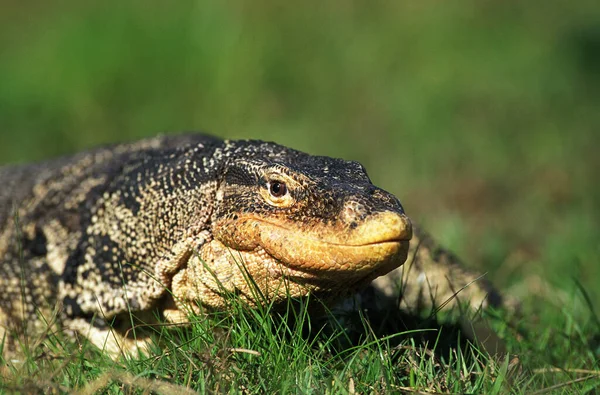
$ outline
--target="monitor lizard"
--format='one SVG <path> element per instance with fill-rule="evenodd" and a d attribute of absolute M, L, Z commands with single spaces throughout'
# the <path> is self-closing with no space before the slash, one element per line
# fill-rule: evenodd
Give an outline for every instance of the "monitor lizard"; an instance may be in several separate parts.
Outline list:
<path fill-rule="evenodd" d="M 5 338 L 5 351 L 11 352 L 22 336 L 40 333 L 55 323 L 70 333 L 79 333 L 114 357 L 144 349 L 148 339 L 128 337 L 128 313 L 138 316 L 157 311 L 166 322 L 185 323 L 190 312 L 226 308 L 225 294 L 234 293 L 249 303 L 282 302 L 289 297 L 302 297 L 310 294 L 331 303 L 369 286 L 399 302 L 399 309 L 423 308 L 466 301 L 474 308 L 503 304 L 501 295 L 477 274 L 469 271 L 410 221 L 397 197 L 373 185 L 361 163 L 308 154 L 273 143 L 254 140 L 223 140 L 203 134 L 190 133 L 176 136 L 160 136 L 135 142 L 104 147 L 43 163 L 0 167 L 0 339 Z"/>

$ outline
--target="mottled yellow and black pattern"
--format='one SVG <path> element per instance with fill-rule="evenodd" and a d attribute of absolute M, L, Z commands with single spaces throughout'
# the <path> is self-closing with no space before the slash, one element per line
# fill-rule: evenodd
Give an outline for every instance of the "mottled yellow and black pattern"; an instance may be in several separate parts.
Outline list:
<path fill-rule="evenodd" d="M 442 302 L 477 276 L 464 270 L 430 241 L 421 245 L 419 237 L 412 237 L 412 227 L 397 198 L 372 184 L 361 164 L 335 158 L 313 156 L 272 143 L 257 141 L 224 141 L 197 133 L 175 137 L 161 137 L 99 149 L 55 161 L 26 166 L 0 168 L 0 335 L 6 334 L 10 350 L 11 340 L 28 333 L 39 333 L 56 321 L 64 328 L 81 334 L 114 355 L 143 345 L 143 339 L 126 339 L 123 327 L 132 322 L 124 315 L 151 316 L 157 311 L 167 321 L 180 322 L 200 307 L 219 309 L 225 306 L 222 294 L 232 292 L 252 303 L 260 302 L 248 279 L 249 273 L 263 300 L 278 302 L 290 296 L 304 296 L 311 293 L 332 301 L 369 284 L 374 278 L 390 273 L 372 283 L 385 294 L 397 292 L 405 281 L 402 308 L 422 303 L 429 307 Z M 481 281 L 462 295 L 476 307 L 487 303 L 486 295 L 494 290 Z M 410 265 L 399 269 L 408 256 Z"/>

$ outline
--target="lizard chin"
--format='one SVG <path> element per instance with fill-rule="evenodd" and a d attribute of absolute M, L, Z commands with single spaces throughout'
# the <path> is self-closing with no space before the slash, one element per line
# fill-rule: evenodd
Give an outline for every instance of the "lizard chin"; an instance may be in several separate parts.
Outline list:
<path fill-rule="evenodd" d="M 265 252 L 287 267 L 311 275 L 332 278 L 343 278 L 362 277 L 372 272 L 378 275 L 374 277 L 384 274 L 403 264 L 407 256 L 410 241 L 387 241 L 362 245 L 343 245 L 314 240 L 309 238 L 292 238 L 278 232 L 268 232 L 261 244 Z"/>

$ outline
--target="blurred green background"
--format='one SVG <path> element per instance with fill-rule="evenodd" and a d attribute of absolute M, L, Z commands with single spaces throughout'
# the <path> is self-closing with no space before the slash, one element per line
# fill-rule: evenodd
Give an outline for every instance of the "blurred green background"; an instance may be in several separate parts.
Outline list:
<path fill-rule="evenodd" d="M 488 272 L 488 277 L 497 285 L 528 301 L 564 302 L 576 293 L 575 280 L 580 280 L 600 309 L 600 136 L 600 4 L 597 0 L 572 2 L 474 1 L 433 2 L 355 1 L 305 2 L 248 1 L 209 2 L 107 1 L 91 4 L 70 0 L 56 2 L 4 0 L 0 14 L 0 164 L 40 160 L 101 144 L 184 130 L 205 130 L 222 137 L 270 139 L 308 152 L 359 160 L 367 167 L 374 182 L 398 195 L 409 214 L 473 266 Z"/>

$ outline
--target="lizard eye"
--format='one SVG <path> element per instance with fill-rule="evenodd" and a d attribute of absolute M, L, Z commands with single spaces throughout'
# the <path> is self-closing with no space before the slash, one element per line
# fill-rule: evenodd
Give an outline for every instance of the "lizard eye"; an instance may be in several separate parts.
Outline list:
<path fill-rule="evenodd" d="M 270 182 L 269 183 L 269 192 L 273 197 L 278 198 L 279 198 L 287 194 L 288 190 L 286 184 L 282 182 L 278 181 L 272 181 Z"/>

